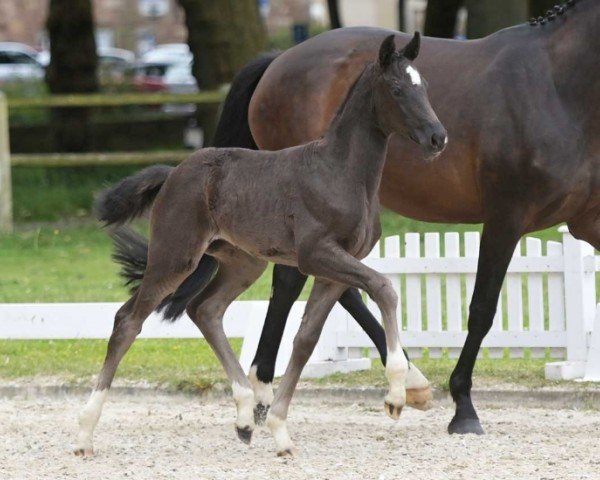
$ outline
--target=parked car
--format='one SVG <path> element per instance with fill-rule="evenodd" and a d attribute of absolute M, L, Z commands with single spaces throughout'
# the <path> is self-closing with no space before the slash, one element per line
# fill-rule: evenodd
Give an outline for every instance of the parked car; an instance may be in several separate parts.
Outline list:
<path fill-rule="evenodd" d="M 189 49 L 189 45 L 182 43 L 174 43 L 170 44 L 164 44 L 158 45 L 141 56 L 141 60 L 145 63 L 156 63 L 171 64 L 175 63 L 182 64 L 191 63 L 193 59 L 193 56 Z"/>
<path fill-rule="evenodd" d="M 134 84 L 137 90 L 144 92 L 192 93 L 198 92 L 197 83 L 192 74 L 191 63 L 167 63 L 153 62 L 138 65 L 135 70 L 134 80 Z"/>
<path fill-rule="evenodd" d="M 44 68 L 37 60 L 37 51 L 27 45 L 14 42 L 0 42 L 0 83 L 15 81 L 39 81 L 44 79 Z"/>
<path fill-rule="evenodd" d="M 138 91 L 145 92 L 158 92 L 180 94 L 184 94 L 195 93 L 199 90 L 191 69 L 191 62 L 185 63 L 146 63 L 138 65 L 135 70 L 134 81 L 134 86 Z M 193 113 L 197 110 L 195 104 L 164 104 L 161 108 L 162 111 L 168 113 Z"/>

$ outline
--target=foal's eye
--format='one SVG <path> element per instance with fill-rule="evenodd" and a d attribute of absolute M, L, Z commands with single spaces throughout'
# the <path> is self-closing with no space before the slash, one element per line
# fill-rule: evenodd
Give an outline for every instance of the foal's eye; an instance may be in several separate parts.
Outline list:
<path fill-rule="evenodd" d="M 401 96 L 403 92 L 401 88 L 399 87 L 393 87 L 392 90 L 392 94 L 395 96 Z"/>

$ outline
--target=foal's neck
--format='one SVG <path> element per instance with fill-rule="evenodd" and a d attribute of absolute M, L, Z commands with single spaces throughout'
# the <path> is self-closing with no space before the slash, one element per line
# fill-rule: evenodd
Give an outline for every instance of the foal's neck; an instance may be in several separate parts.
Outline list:
<path fill-rule="evenodd" d="M 324 137 L 324 147 L 327 154 L 327 160 L 343 171 L 345 178 L 351 177 L 355 182 L 359 182 L 365 185 L 368 196 L 376 195 L 378 190 L 384 163 L 388 137 L 379 126 L 375 108 L 374 96 L 377 67 L 372 64 L 367 66 L 350 91 L 346 99 L 339 109 Z"/>

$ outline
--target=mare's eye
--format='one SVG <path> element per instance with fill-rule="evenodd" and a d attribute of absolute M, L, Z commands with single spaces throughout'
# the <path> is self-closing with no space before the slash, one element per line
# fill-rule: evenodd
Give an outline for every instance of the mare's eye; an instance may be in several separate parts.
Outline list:
<path fill-rule="evenodd" d="M 399 87 L 397 86 L 392 88 L 392 94 L 395 96 L 400 96 L 403 94 L 403 90 Z"/>

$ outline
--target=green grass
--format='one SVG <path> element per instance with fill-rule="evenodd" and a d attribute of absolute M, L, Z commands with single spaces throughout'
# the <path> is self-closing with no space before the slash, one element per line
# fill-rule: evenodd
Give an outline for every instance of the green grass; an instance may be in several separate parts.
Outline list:
<path fill-rule="evenodd" d="M 225 383 L 226 378 L 218 361 L 204 340 L 186 339 L 169 340 L 141 339 L 135 342 L 119 367 L 118 377 L 134 381 L 142 380 L 163 385 L 168 388 L 179 390 L 201 390 Z M 88 384 L 92 377 L 98 373 L 106 353 L 107 342 L 102 340 L 0 340 L 0 379 L 10 379 L 40 377 L 56 377 L 65 382 L 72 384 Z M 230 339 L 235 352 L 239 353 L 242 343 L 241 339 Z"/>
<path fill-rule="evenodd" d="M 144 381 L 178 391 L 199 391 L 228 384 L 222 368 L 204 340 L 188 339 L 141 339 L 136 341 L 119 367 L 117 378 L 132 381 Z M 93 377 L 98 373 L 106 351 L 106 340 L 0 340 L 0 379 L 11 380 L 22 378 L 51 377 L 73 385 L 88 385 Z M 482 358 L 477 362 L 474 377 L 476 386 L 487 386 L 505 383 L 518 384 L 533 388 L 555 384 L 544 379 L 544 366 L 546 359 L 493 359 Z M 387 383 L 381 363 L 375 359 L 370 370 L 346 374 L 336 374 L 310 382 L 317 385 L 332 385 L 385 387 Z M 448 379 L 456 360 L 447 358 L 431 359 L 426 357 L 412 360 L 438 389 L 446 390 Z M 241 339 L 230 339 L 234 350 L 239 354 L 241 347 Z"/>
<path fill-rule="evenodd" d="M 10 303 L 27 302 L 75 302 L 98 301 L 124 301 L 129 297 L 117 274 L 118 268 L 110 259 L 111 247 L 108 235 L 95 223 L 89 220 L 83 222 L 55 224 L 22 224 L 13 235 L 0 235 L 0 302 Z M 429 224 L 404 218 L 386 210 L 382 215 L 383 235 L 403 234 L 410 231 L 422 232 L 433 231 L 457 231 L 461 232 L 480 229 L 479 225 L 461 225 Z M 269 299 L 271 284 L 271 266 L 262 276 L 240 299 Z M 538 234 L 545 239 L 560 239 L 556 229 L 551 229 Z M 310 286 L 310 280 L 300 297 L 306 299 Z"/>
<path fill-rule="evenodd" d="M 139 170 L 139 166 L 105 166 L 101 167 L 60 167 L 54 168 L 32 167 L 16 167 L 12 169 L 13 201 L 14 216 L 17 221 L 56 221 L 64 218 L 83 217 L 89 216 L 93 199 L 94 193 L 102 189 L 108 184 L 113 183 Z"/>

